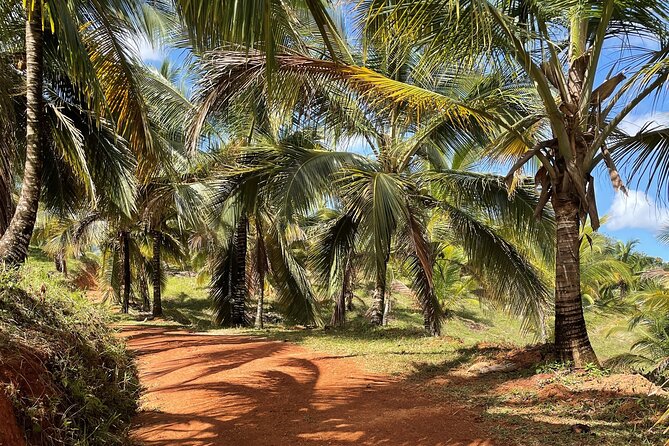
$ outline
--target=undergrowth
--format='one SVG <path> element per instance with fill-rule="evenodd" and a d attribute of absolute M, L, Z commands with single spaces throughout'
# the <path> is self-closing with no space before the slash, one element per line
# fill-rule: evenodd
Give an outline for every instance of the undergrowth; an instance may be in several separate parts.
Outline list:
<path fill-rule="evenodd" d="M 65 283 L 38 269 L 24 268 L 18 271 L 0 271 L 0 386 L 14 406 L 18 422 L 23 429 L 29 444 L 44 445 L 126 445 L 131 415 L 136 411 L 140 388 L 135 365 L 122 342 L 109 327 L 109 315 L 102 309 L 87 302 L 81 293 L 68 289 Z"/>

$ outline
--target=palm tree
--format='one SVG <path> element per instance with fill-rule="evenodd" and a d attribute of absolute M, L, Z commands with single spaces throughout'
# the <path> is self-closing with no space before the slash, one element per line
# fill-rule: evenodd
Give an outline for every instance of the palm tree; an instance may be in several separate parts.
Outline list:
<path fill-rule="evenodd" d="M 666 2 L 652 1 L 641 4 L 614 1 L 563 1 L 535 2 L 422 0 L 408 8 L 404 3 L 390 6 L 384 1 L 366 2 L 366 25 L 372 39 L 385 37 L 382 30 L 390 26 L 418 38 L 418 44 L 425 54 L 423 67 L 426 71 L 451 59 L 481 67 L 500 66 L 526 80 L 542 107 L 520 118 L 510 119 L 492 114 L 480 108 L 474 112 L 508 130 L 497 146 L 525 146 L 525 151 L 511 169 L 507 178 L 511 183 L 515 173 L 533 159 L 540 165 L 535 178 L 541 185 L 541 199 L 536 215 L 551 201 L 557 221 L 556 247 L 555 340 L 559 358 L 580 365 L 598 361 L 588 338 L 581 302 L 579 262 L 579 223 L 588 218 L 596 231 L 600 224 L 595 201 L 593 170 L 602 163 L 606 166 L 615 189 L 625 190 L 611 153 L 643 140 L 642 134 L 630 138 L 619 131 L 619 125 L 643 100 L 656 92 L 666 82 L 669 72 L 666 68 L 666 25 L 669 12 Z M 615 49 L 628 50 L 628 42 L 637 36 L 659 43 L 657 49 L 630 51 L 631 55 L 618 61 L 600 85 L 596 87 L 596 79 L 603 74 L 599 69 L 610 45 Z M 434 96 L 431 105 L 438 108 L 442 98 Z M 545 136 L 530 137 L 540 128 Z M 419 98 L 422 104 L 430 103 L 424 95 Z"/>
<path fill-rule="evenodd" d="M 252 142 L 247 138 L 221 155 L 229 160 L 221 163 L 221 168 L 213 172 L 212 189 L 212 217 L 221 229 L 220 243 L 222 247 L 215 255 L 212 271 L 211 287 L 217 323 L 228 325 L 244 325 L 249 323 L 246 313 L 248 298 L 247 277 L 256 276 L 261 301 L 267 276 L 276 294 L 276 304 L 290 322 L 312 324 L 320 321 L 316 300 L 308 280 L 305 266 L 296 249 L 294 233 L 296 228 L 297 209 L 310 208 L 317 197 L 312 196 L 310 189 L 321 190 L 326 177 L 323 172 L 333 172 L 349 154 L 333 152 L 322 147 L 306 133 L 288 133 L 272 136 L 257 132 Z M 254 234 L 253 262 L 247 262 L 250 233 Z M 262 320 L 262 303 L 258 302 L 258 317 Z M 254 126 L 263 121 L 252 120 Z"/>
<path fill-rule="evenodd" d="M 90 2 L 76 6 L 64 1 L 46 2 L 42 0 L 27 3 L 24 10 L 17 1 L 3 4 L 4 17 L 12 24 L 21 20 L 25 23 L 25 46 L 12 35 L 2 35 L 4 49 L 18 57 L 7 58 L 8 63 L 4 68 L 26 85 L 26 100 L 23 104 L 14 96 L 13 103 L 26 110 L 26 125 L 16 122 L 8 124 L 25 129 L 26 141 L 18 140 L 13 144 L 26 146 L 21 189 L 13 214 L 0 239 L 0 261 L 14 265 L 24 261 L 34 226 L 42 188 L 49 188 L 48 181 L 58 181 L 56 169 L 43 169 L 44 163 L 60 156 L 60 165 L 69 165 L 73 184 L 82 183 L 88 188 L 87 197 L 94 195 L 90 176 L 93 170 L 103 170 L 85 156 L 87 143 L 97 138 L 96 129 L 110 127 L 127 141 L 136 154 L 144 153 L 139 167 L 144 173 L 147 162 L 155 161 L 151 135 L 148 129 L 144 104 L 138 92 L 132 57 L 126 43 L 132 30 L 136 32 L 144 28 L 144 14 L 140 2 L 128 0 L 111 0 L 104 2 Z M 70 115 L 61 113 L 62 105 L 76 102 L 82 107 L 67 111 L 79 115 L 79 122 Z M 11 191 L 3 187 L 3 213 L 11 208 Z M 111 193 L 117 195 L 128 188 L 124 187 Z M 7 182 L 6 169 L 3 168 L 3 181 Z"/>
<path fill-rule="evenodd" d="M 27 17 L 25 23 L 26 79 L 26 156 L 21 193 L 12 217 L 0 240 L 0 262 L 7 264 L 18 264 L 24 261 L 36 219 L 41 189 L 41 181 L 43 160 L 41 154 L 44 136 L 42 126 L 45 115 L 43 95 L 44 57 L 44 38 L 42 30 L 42 7 L 41 2 L 33 2 L 32 7 L 27 12 Z"/>
<path fill-rule="evenodd" d="M 342 65 L 325 60 L 295 55 L 275 55 L 275 69 L 282 81 L 272 84 L 272 96 L 266 95 L 265 60 L 263 54 L 241 54 L 223 50 L 208 53 L 203 60 L 203 75 L 197 102 L 202 104 L 193 135 L 206 116 L 221 116 L 252 98 L 255 103 L 272 104 L 290 116 L 292 110 L 307 109 L 303 114 L 343 135 L 359 135 L 366 139 L 375 157 L 369 160 L 354 155 L 334 176 L 319 181 L 330 186 L 322 193 L 341 202 L 342 218 L 350 220 L 350 224 L 340 221 L 331 225 L 334 232 L 345 226 L 355 234 L 338 233 L 324 239 L 321 277 L 346 277 L 338 269 L 347 264 L 346 257 L 338 258 L 337 249 L 343 256 L 351 240 L 356 240 L 357 251 L 372 253 L 373 274 L 376 284 L 370 318 L 377 324 L 383 324 L 384 301 L 387 290 L 387 267 L 394 246 L 400 262 L 409 262 L 414 279 L 414 288 L 420 298 L 429 332 L 439 333 L 441 312 L 434 294 L 432 265 L 433 259 L 425 228 L 426 212 L 440 211 L 449 216 L 453 229 L 468 245 L 467 253 L 489 272 L 504 270 L 520 288 L 526 298 L 543 293 L 540 280 L 526 281 L 520 277 L 536 277 L 532 268 L 515 249 L 487 225 L 478 223 L 474 217 L 463 209 L 437 200 L 428 193 L 430 186 L 439 184 L 452 198 L 471 187 L 477 192 L 466 195 L 474 203 L 484 206 L 501 206 L 500 218 L 519 216 L 510 210 L 516 203 L 508 200 L 506 192 L 501 200 L 497 194 L 505 189 L 499 179 L 464 175 L 441 169 L 448 154 L 470 147 L 477 139 L 466 135 L 482 133 L 477 118 L 469 113 L 470 104 L 512 112 L 519 99 L 514 88 L 504 76 L 475 76 L 456 81 L 448 77 L 434 88 L 449 99 L 450 110 L 433 116 L 425 126 L 415 127 L 409 110 L 396 106 L 389 121 L 373 111 L 377 104 L 373 96 L 389 91 L 387 85 L 404 86 L 401 80 L 418 82 L 414 73 L 415 59 L 409 58 L 403 66 L 396 66 L 395 79 L 381 75 L 367 67 Z M 524 191 L 518 209 L 522 208 L 529 222 L 532 213 L 524 200 L 533 198 Z M 420 85 L 406 87 L 414 89 L 408 94 L 424 91 L 429 95 L 429 80 Z M 371 61 L 381 67 L 388 61 L 381 56 Z M 520 227 L 536 233 L 538 226 L 531 224 Z M 507 102 L 497 94 L 500 90 L 514 100 Z M 509 268 L 494 267 L 491 259 L 498 260 Z M 303 200 L 305 191 L 292 189 Z M 483 247 L 497 253 L 498 257 L 479 249 Z M 318 191 L 312 185 L 308 190 L 318 196 Z M 424 170 L 437 165 L 428 176 Z M 479 244 L 481 239 L 495 246 Z M 327 282 L 323 288 L 333 289 Z M 500 287 L 510 292 L 512 287 Z M 275 98 L 284 98 L 284 104 Z"/>
<path fill-rule="evenodd" d="M 188 234 L 204 225 L 204 213 L 200 210 L 204 203 L 205 188 L 199 179 L 206 174 L 201 172 L 203 157 L 200 153 L 188 154 L 184 151 L 185 129 L 188 114 L 193 112 L 193 105 L 187 100 L 188 92 L 183 83 L 177 84 L 190 75 L 186 69 L 176 69 L 166 60 L 158 70 L 146 68 L 140 78 L 142 94 L 147 104 L 149 121 L 156 141 L 161 147 L 164 154 L 160 168 L 154 170 L 138 189 L 138 218 L 144 224 L 151 239 L 151 265 L 150 269 L 153 294 L 153 316 L 162 316 L 162 294 L 163 279 L 161 251 L 164 243 L 176 238 L 186 238 Z M 175 260 L 186 255 L 184 250 Z"/>

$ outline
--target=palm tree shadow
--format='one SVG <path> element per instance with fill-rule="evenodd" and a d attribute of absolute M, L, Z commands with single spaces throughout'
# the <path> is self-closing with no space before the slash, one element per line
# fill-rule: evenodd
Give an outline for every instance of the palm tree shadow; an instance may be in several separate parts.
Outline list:
<path fill-rule="evenodd" d="M 132 349 L 137 349 L 143 378 L 148 385 L 143 409 L 135 420 L 137 438 L 148 446 L 289 445 L 360 444 L 425 445 L 493 445 L 493 440 L 476 421 L 477 413 L 456 404 L 436 405 L 413 384 L 364 374 L 354 367 L 348 358 L 311 354 L 291 344 L 231 336 L 205 336 L 152 328 L 149 333 L 140 335 L 130 332 Z"/>

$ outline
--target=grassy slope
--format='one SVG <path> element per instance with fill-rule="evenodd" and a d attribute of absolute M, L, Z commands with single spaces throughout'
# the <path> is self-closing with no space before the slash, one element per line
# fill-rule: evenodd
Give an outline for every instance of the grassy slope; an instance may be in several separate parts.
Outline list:
<path fill-rule="evenodd" d="M 109 327 L 111 320 L 109 312 L 92 304 L 81 291 L 72 290 L 66 280 L 53 271 L 49 263 L 39 257 L 31 259 L 20 271 L 0 271 L 0 375 L 3 379 L 0 388 L 13 404 L 19 422 L 31 444 L 126 445 L 130 419 L 136 408 L 139 386 L 135 366 L 124 345 Z"/>

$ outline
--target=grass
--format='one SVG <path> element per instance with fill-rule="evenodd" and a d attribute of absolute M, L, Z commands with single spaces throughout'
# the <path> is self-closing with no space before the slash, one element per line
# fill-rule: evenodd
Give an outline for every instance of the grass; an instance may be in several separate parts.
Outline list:
<path fill-rule="evenodd" d="M 367 303 L 358 299 L 356 310 L 348 315 L 347 327 L 340 329 L 306 329 L 302 327 L 289 328 L 279 325 L 267 325 L 263 331 L 252 329 L 217 329 L 211 322 L 210 304 L 205 287 L 198 286 L 194 277 L 180 276 L 169 278 L 163 297 L 165 320 L 146 321 L 147 324 L 180 324 L 197 331 L 209 331 L 213 333 L 258 335 L 277 340 L 287 340 L 315 350 L 358 357 L 364 368 L 372 372 L 396 375 L 412 373 L 419 364 L 437 364 L 453 359 L 459 350 L 482 343 L 502 344 L 511 347 L 522 347 L 537 343 L 534 333 L 523 331 L 519 319 L 497 311 L 487 310 L 473 300 L 461 301 L 453 311 L 453 317 L 445 322 L 443 336 L 439 338 L 427 336 L 422 327 L 422 315 L 411 298 L 400 295 L 392 295 L 395 302 L 388 327 L 371 327 L 364 318 Z M 628 352 L 636 337 L 633 332 L 621 331 L 607 337 L 612 328 L 626 326 L 627 320 L 623 315 L 613 316 L 589 312 L 587 316 L 593 344 L 601 359 L 605 360 L 617 354 Z"/>

